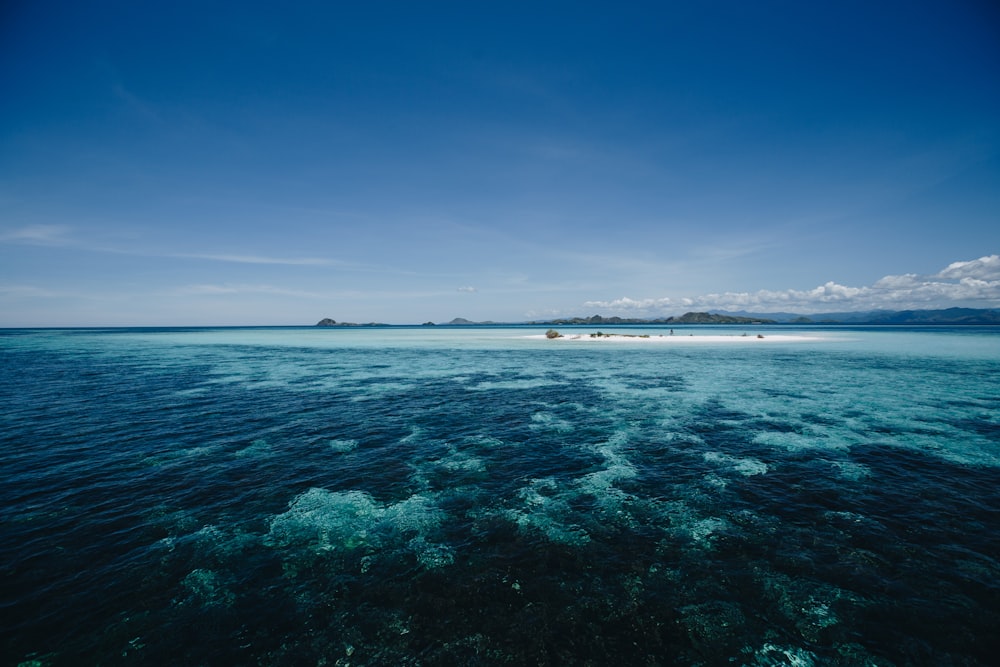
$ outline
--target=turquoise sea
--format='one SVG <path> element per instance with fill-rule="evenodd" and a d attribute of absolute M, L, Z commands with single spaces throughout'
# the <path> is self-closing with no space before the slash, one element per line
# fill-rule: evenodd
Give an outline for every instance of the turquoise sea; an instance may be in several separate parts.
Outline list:
<path fill-rule="evenodd" d="M 1000 653 L 1000 328 L 753 327 L 746 338 L 740 328 L 604 328 L 651 338 L 571 340 L 595 329 L 560 328 L 567 338 L 547 341 L 538 327 L 321 329 L 311 328 L 0 330 L 0 660 L 9 665 L 992 665 Z"/>

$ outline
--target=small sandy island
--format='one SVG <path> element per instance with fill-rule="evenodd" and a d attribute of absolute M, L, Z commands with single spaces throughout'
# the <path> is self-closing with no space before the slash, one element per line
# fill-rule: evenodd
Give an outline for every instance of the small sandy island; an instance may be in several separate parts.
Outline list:
<path fill-rule="evenodd" d="M 596 333 L 563 334 L 550 330 L 549 333 L 524 336 L 533 339 L 548 339 L 555 343 L 566 341 L 581 342 L 614 342 L 644 344 L 754 344 L 822 341 L 827 339 L 820 336 L 754 333 L 719 335 L 700 335 L 676 333 L 668 334 L 630 334 L 594 332 Z"/>

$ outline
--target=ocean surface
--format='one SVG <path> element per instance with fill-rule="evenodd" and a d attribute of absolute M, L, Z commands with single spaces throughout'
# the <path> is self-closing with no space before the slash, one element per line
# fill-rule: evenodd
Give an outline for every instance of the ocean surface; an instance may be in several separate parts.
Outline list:
<path fill-rule="evenodd" d="M 545 340 L 543 328 L 321 328 L 0 330 L 0 660 L 9 665 L 947 665 L 996 665 L 1000 659 L 1000 327 L 860 328 L 730 328 L 604 328 L 651 338 L 590 339 L 591 329 L 559 328 L 584 338 Z"/>

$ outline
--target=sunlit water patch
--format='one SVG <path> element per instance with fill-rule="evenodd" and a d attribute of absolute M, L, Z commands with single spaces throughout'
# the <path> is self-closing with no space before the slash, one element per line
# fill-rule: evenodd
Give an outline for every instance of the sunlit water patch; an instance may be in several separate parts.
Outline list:
<path fill-rule="evenodd" d="M 766 339 L 713 344 L 710 335 L 741 336 L 738 329 L 693 329 L 697 344 L 550 341 L 526 328 L 320 330 L 321 328 L 0 332 L 0 439 L 5 465 L 0 469 L 3 656 L 6 664 L 336 664 L 989 665 L 1000 652 L 1000 371 L 1000 333 L 990 329 L 828 329 L 819 331 L 759 329 Z M 670 336 L 654 328 L 624 332 Z"/>

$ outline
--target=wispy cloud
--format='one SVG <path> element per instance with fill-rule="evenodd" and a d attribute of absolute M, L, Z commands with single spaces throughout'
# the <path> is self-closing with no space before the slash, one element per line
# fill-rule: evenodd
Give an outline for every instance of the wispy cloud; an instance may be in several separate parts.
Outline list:
<path fill-rule="evenodd" d="M 282 257 L 251 254 L 198 252 L 184 253 L 173 253 L 147 249 L 125 248 L 103 245 L 71 236 L 72 228 L 65 225 L 32 224 L 14 228 L 0 229 L 0 243 L 21 243 L 35 245 L 62 246 L 73 246 L 87 251 L 144 257 L 159 257 L 179 259 L 191 259 L 220 262 L 263 265 L 318 266 L 328 266 L 359 270 L 381 270 L 377 267 L 334 259 L 317 257 Z"/>
<path fill-rule="evenodd" d="M 53 225 L 35 224 L 12 229 L 0 230 L 0 242 L 17 242 L 42 245 L 60 245 L 69 243 L 68 235 L 70 231 L 70 227 L 63 225 Z"/>
<path fill-rule="evenodd" d="M 202 284 L 190 285 L 180 288 L 176 292 L 183 295 L 200 296 L 266 295 L 271 295 L 315 299 L 325 298 L 327 295 L 316 292 L 283 288 L 269 285 L 227 284 Z"/>
<path fill-rule="evenodd" d="M 203 283 L 178 287 L 170 291 L 171 295 L 188 297 L 239 296 L 277 296 L 313 300 L 336 300 L 343 299 L 357 301 L 376 301 L 388 299 L 413 299 L 444 296 L 454 294 L 445 290 L 404 290 L 350 289 L 323 291 L 315 291 L 281 287 L 265 284 L 225 283 L 217 284 Z"/>
<path fill-rule="evenodd" d="M 462 286 L 457 288 L 457 291 L 462 292 L 470 293 L 474 293 L 477 292 L 477 288 L 476 288 L 472 286 Z"/>
<path fill-rule="evenodd" d="M 63 298 L 71 296 L 78 296 L 45 288 L 28 285 L 6 285 L 0 284 L 0 298 L 31 299 Z"/>
<path fill-rule="evenodd" d="M 36 245 L 65 246 L 69 245 L 89 251 L 146 257 L 163 257 L 179 259 L 194 259 L 221 262 L 264 265 L 329 266 L 363 269 L 362 266 L 327 258 L 307 257 L 278 257 L 263 255 L 250 255 L 223 253 L 166 253 L 154 251 L 109 247 L 81 241 L 70 236 L 71 228 L 64 225 L 54 225 L 35 224 L 0 231 L 0 242 L 21 243 Z"/>
<path fill-rule="evenodd" d="M 342 264 L 330 259 L 306 257 L 302 258 L 287 258 L 256 255 L 183 253 L 171 255 L 171 257 L 235 263 L 274 265 L 328 266 Z"/>
<path fill-rule="evenodd" d="M 773 291 L 715 293 L 692 297 L 667 297 L 635 299 L 628 296 L 608 301 L 587 301 L 585 307 L 637 314 L 650 314 L 683 309 L 716 310 L 787 311 L 809 313 L 828 311 L 846 311 L 888 309 L 938 308 L 960 305 L 976 305 L 982 307 L 1000 307 L 1000 255 L 989 255 L 974 260 L 955 262 L 936 274 L 929 275 L 907 274 L 886 276 L 869 286 L 847 286 L 832 281 L 808 290 L 789 289 Z"/>
<path fill-rule="evenodd" d="M 114 97 L 124 104 L 127 109 L 150 122 L 160 124 L 164 121 L 159 114 L 150 103 L 135 94 L 120 83 L 115 83 L 111 89 Z"/>
<path fill-rule="evenodd" d="M 373 273 L 403 275 L 431 275 L 396 267 L 371 263 L 348 261 L 332 258 L 310 257 L 279 257 L 275 256 L 227 253 L 210 253 L 175 253 L 156 255 L 165 257 L 181 259 L 191 259 L 216 262 L 262 265 L 307 266 L 317 266 L 330 267 L 341 270 L 365 273 Z"/>

